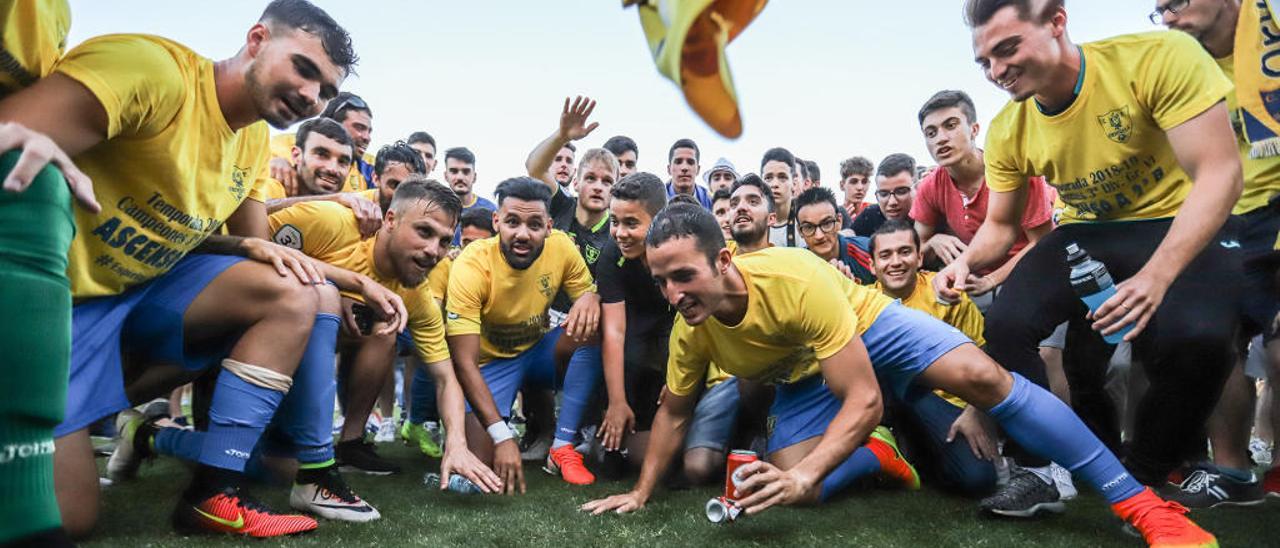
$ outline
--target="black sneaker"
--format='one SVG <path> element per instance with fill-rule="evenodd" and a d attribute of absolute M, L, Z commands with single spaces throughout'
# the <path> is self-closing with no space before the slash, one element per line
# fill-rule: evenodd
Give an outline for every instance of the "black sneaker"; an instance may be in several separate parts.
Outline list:
<path fill-rule="evenodd" d="M 357 439 L 339 443 L 335 445 L 335 458 L 341 472 L 355 472 L 373 475 L 387 475 L 396 474 L 401 471 L 401 467 L 381 457 L 375 452 L 373 444 Z"/>
<path fill-rule="evenodd" d="M 1061 513 L 1065 511 L 1065 506 L 1055 485 L 1045 482 L 1032 472 L 1017 467 L 1012 473 L 1008 485 L 980 502 L 979 506 L 982 511 L 1002 516 L 1024 518 L 1033 517 L 1042 512 Z"/>
<path fill-rule="evenodd" d="M 1179 486 L 1177 490 L 1171 492 L 1168 498 L 1192 509 L 1212 508 L 1222 506 L 1251 506 L 1262 504 L 1266 498 L 1261 483 L 1255 474 L 1251 474 L 1251 482 L 1241 482 L 1224 474 L 1213 468 L 1202 468 L 1193 471 Z"/>

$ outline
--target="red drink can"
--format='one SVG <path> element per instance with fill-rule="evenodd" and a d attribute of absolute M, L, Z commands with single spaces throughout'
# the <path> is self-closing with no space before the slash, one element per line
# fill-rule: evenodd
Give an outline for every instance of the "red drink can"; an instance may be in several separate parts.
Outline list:
<path fill-rule="evenodd" d="M 759 460 L 757 453 L 747 450 L 733 450 L 728 456 L 726 470 L 726 480 L 724 494 L 724 498 L 731 502 L 737 501 L 741 495 L 738 491 L 737 484 L 741 482 L 742 478 L 736 476 L 737 469 L 746 464 Z"/>

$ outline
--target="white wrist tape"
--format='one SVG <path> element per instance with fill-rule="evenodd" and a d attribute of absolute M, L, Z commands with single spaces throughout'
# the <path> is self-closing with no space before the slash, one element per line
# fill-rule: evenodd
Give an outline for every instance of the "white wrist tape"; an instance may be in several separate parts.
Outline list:
<path fill-rule="evenodd" d="M 495 446 L 514 437 L 514 433 L 504 421 L 500 420 L 487 427 L 487 431 L 493 441 Z"/>

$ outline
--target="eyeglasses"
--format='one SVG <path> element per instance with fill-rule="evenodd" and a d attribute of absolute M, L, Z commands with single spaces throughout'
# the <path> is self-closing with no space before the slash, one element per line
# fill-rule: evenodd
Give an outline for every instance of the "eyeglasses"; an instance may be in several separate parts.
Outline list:
<path fill-rule="evenodd" d="M 1176 14 L 1183 10 L 1190 4 L 1190 0 L 1173 0 L 1164 6 L 1157 6 L 1155 10 L 1149 14 L 1149 18 L 1152 23 L 1158 25 L 1163 24 L 1164 13 Z"/>
<path fill-rule="evenodd" d="M 839 221 L 834 218 L 827 218 L 818 224 L 804 223 L 799 223 L 799 230 L 803 236 L 813 236 L 818 229 L 825 233 L 832 233 L 838 229 Z"/>
<path fill-rule="evenodd" d="M 907 197 L 912 192 L 912 188 L 909 186 L 902 186 L 904 187 L 899 187 L 892 190 L 877 190 L 875 194 L 879 199 L 888 199 L 891 195 L 901 199 Z"/>

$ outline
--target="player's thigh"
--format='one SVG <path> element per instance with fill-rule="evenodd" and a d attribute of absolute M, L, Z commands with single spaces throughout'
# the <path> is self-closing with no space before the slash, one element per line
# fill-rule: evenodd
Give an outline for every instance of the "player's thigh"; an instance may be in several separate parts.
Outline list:
<path fill-rule="evenodd" d="M 768 461 L 782 470 L 788 470 L 797 464 L 817 447 L 822 440 L 822 436 L 811 438 L 772 452 L 768 456 Z"/>
<path fill-rule="evenodd" d="M 55 491 L 65 530 L 74 538 L 82 538 L 91 532 L 98 518 L 100 489 L 98 471 L 95 463 L 92 443 L 87 429 L 82 429 L 55 439 L 54 465 Z"/>
<path fill-rule="evenodd" d="M 183 319 L 189 338 L 196 340 L 223 335 L 241 330 L 267 317 L 297 317 L 305 324 L 316 313 L 319 296 L 315 287 L 303 284 L 292 276 L 280 276 L 272 265 L 244 260 L 229 266 L 204 286 L 186 309 Z"/>
<path fill-rule="evenodd" d="M 968 403 L 987 409 L 995 406 L 1005 399 L 1012 387 L 1012 376 L 973 344 L 963 344 L 952 349 L 938 358 L 916 378 L 916 382 L 924 387 L 940 389 L 957 396 Z"/>

